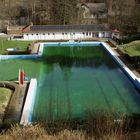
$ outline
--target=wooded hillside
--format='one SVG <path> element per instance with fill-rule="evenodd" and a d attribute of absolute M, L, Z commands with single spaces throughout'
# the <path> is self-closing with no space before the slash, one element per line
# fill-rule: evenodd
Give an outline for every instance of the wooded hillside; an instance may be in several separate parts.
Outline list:
<path fill-rule="evenodd" d="M 11 24 L 13 20 L 17 20 L 18 23 L 16 24 L 27 24 L 31 22 L 32 22 L 35 24 L 63 24 L 74 23 L 76 16 L 76 12 L 77 8 L 76 8 L 78 1 L 76 0 L 71 1 L 67 0 L 26 0 L 1 0 L 0 3 L 0 19 L 7 20 L 11 20 Z"/>
<path fill-rule="evenodd" d="M 24 25 L 28 24 L 32 22 L 35 24 L 77 24 L 78 11 L 78 4 L 84 2 L 92 3 L 93 2 L 105 2 L 107 6 L 108 10 L 108 23 L 115 28 L 121 28 L 126 30 L 130 25 L 132 28 L 132 30 L 136 30 L 136 32 L 140 24 L 140 16 L 139 12 L 140 6 L 140 0 L 0 0 L 0 22 L 1 24 L 4 20 L 5 25 L 7 24 L 20 25 Z"/>

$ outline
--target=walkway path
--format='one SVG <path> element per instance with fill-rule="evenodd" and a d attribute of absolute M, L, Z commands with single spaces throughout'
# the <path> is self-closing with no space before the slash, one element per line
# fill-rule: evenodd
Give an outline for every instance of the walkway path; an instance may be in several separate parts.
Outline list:
<path fill-rule="evenodd" d="M 31 54 L 37 54 L 39 49 L 39 44 L 37 43 L 35 43 L 32 48 L 31 50 Z"/>

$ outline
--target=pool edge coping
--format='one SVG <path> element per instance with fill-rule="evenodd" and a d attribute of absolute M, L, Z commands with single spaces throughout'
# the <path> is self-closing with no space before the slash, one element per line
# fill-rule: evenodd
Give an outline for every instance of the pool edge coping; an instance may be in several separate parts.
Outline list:
<path fill-rule="evenodd" d="M 104 42 L 101 42 L 101 43 L 103 46 L 112 57 L 118 64 L 122 69 L 125 74 L 127 74 L 128 77 L 129 75 L 129 77 L 135 86 L 140 90 L 140 78 L 137 77 L 124 63 L 118 56 L 116 52 L 112 50 L 108 44 Z"/>
<path fill-rule="evenodd" d="M 33 108 L 36 94 L 37 88 L 37 79 L 33 78 L 30 80 L 30 83 L 26 96 L 25 102 L 23 108 L 23 110 L 21 114 L 21 118 L 19 123 L 22 125 L 26 125 L 31 123 Z"/>

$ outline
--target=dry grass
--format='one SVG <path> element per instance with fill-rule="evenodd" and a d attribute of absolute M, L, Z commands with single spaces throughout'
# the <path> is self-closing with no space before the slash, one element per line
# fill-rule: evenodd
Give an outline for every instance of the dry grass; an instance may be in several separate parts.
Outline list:
<path fill-rule="evenodd" d="M 39 125 L 31 125 L 27 127 L 22 127 L 17 125 L 13 127 L 5 133 L 1 134 L 0 139 L 1 140 L 128 140 L 126 139 L 133 140 L 137 140 L 138 136 L 137 137 L 135 133 L 135 138 L 134 136 L 133 138 L 134 134 L 132 136 L 127 134 L 127 135 L 118 133 L 114 132 L 116 133 L 111 132 L 110 134 L 102 134 L 102 131 L 100 135 L 101 136 L 96 136 L 92 135 L 92 136 L 89 135 L 85 132 L 81 130 L 68 130 L 66 129 L 55 134 L 48 134 L 46 130 Z"/>
<path fill-rule="evenodd" d="M 106 116 L 102 117 L 99 116 L 93 119 L 92 117 L 87 118 L 87 120 L 86 120 L 81 123 L 77 123 L 74 121 L 69 123 L 60 121 L 58 122 L 52 122 L 46 123 L 34 124 L 26 126 L 15 125 L 11 126 L 11 128 L 4 132 L 0 134 L 0 140 L 136 140 L 140 139 L 140 132 L 134 133 L 130 132 L 128 128 L 129 126 L 123 118 L 120 120 L 115 120 L 114 122 L 114 117 L 110 116 Z"/>
<path fill-rule="evenodd" d="M 60 132 L 59 132 L 56 134 L 51 135 L 47 133 L 47 132 L 44 128 L 37 124 L 38 125 L 31 125 L 26 127 L 22 127 L 18 125 L 16 126 L 14 126 L 9 130 L 5 133 L 0 135 L 0 140 L 87 140 L 85 134 L 80 131 L 74 131 L 64 130 Z"/>

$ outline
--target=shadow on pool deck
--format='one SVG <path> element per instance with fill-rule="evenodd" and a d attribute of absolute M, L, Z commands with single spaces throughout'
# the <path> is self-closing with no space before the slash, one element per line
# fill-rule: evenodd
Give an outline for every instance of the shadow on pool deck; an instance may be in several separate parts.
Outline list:
<path fill-rule="evenodd" d="M 105 42 L 108 43 L 111 46 L 111 49 L 117 53 L 117 55 L 120 59 L 138 78 L 140 78 L 140 68 L 135 67 L 134 64 L 128 61 L 125 57 L 124 54 L 116 47 L 117 44 L 114 43 L 114 40 L 113 43 L 112 42 Z M 113 43 L 114 43 L 114 44 Z"/>
<path fill-rule="evenodd" d="M 129 62 L 121 52 L 120 52 L 117 48 L 113 50 L 118 54 L 118 56 L 129 69 L 139 78 L 140 78 L 140 68 L 136 67 L 133 63 Z"/>
<path fill-rule="evenodd" d="M 18 123 L 20 120 L 21 114 L 23 107 L 26 96 L 27 91 L 28 87 L 28 85 L 30 84 L 26 83 L 23 85 L 18 85 L 17 83 L 13 82 L 7 82 L 9 81 L 5 82 L 5 83 L 9 83 L 11 86 L 15 87 L 15 91 L 14 91 L 13 95 L 12 95 L 7 108 L 4 116 L 3 122 L 6 123 L 11 123 L 13 122 Z"/>

